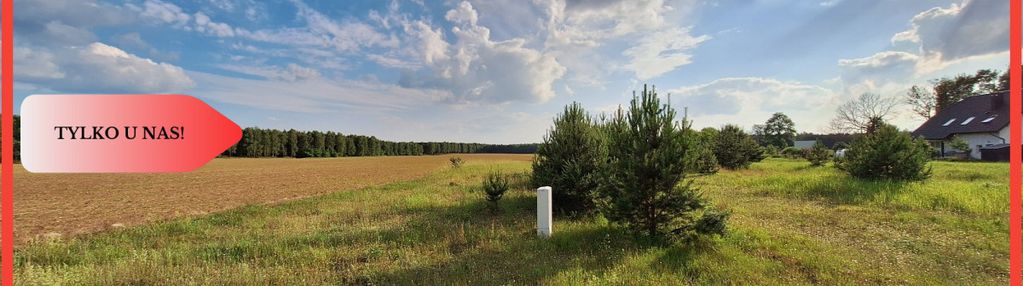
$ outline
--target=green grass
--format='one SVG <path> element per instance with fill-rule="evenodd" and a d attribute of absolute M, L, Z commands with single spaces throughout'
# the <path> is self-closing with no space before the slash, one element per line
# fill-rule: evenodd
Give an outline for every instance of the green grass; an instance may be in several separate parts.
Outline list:
<path fill-rule="evenodd" d="M 924 183 L 865 182 L 851 179 L 832 168 L 810 168 L 805 161 L 771 159 L 746 170 L 724 172 L 696 179 L 708 199 L 734 212 L 728 236 L 700 241 L 692 245 L 657 245 L 644 242 L 599 218 L 578 221 L 556 220 L 552 239 L 538 239 L 535 234 L 535 195 L 524 186 L 525 174 L 516 177 L 497 214 L 488 210 L 478 186 L 490 169 L 521 175 L 530 169 L 527 162 L 464 166 L 413 181 L 338 193 L 271 206 L 251 206 L 210 215 L 89 235 L 62 241 L 36 242 L 20 247 L 16 254 L 16 282 L 22 284 L 112 285 L 121 284 L 245 284 L 268 285 L 319 284 L 533 284 L 538 281 L 548 284 L 841 284 L 998 285 L 1007 282 L 1007 164 L 933 162 L 934 178 Z"/>

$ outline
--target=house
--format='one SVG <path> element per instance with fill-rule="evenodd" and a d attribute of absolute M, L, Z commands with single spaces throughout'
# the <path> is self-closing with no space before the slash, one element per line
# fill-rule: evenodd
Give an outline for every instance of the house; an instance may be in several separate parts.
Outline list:
<path fill-rule="evenodd" d="M 794 143 L 793 147 L 797 149 L 803 150 L 812 148 L 816 143 L 816 140 L 795 140 Z"/>
<path fill-rule="evenodd" d="M 992 149 L 1007 145 L 1009 136 L 1009 92 L 995 93 L 975 96 L 964 99 L 940 110 L 911 134 L 915 137 L 920 137 L 930 142 L 944 156 L 962 153 L 962 151 L 955 150 L 950 146 L 950 142 L 955 136 L 967 142 L 970 147 L 967 155 L 974 159 L 982 159 L 982 149 Z"/>

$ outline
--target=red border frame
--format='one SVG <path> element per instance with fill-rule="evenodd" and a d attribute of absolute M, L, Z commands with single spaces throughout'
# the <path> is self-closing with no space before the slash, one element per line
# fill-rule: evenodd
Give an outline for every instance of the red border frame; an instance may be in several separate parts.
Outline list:
<path fill-rule="evenodd" d="M 0 93 L 0 131 L 2 135 L 0 145 L 3 149 L 0 153 L 0 208 L 0 239 L 2 243 L 0 253 L 0 285 L 13 285 L 13 142 L 13 0 L 0 0 L 0 29 L 2 33 L 0 40 Z M 1021 55 L 1023 31 L 1021 16 L 1023 0 L 1012 0 L 1010 4 L 1010 154 L 1010 213 L 1009 217 L 1010 235 L 1010 285 L 1023 286 L 1023 235 L 1023 224 L 1021 197 L 1021 167 L 1023 156 L 1021 132 L 1023 132 L 1023 97 L 1023 76 L 1021 68 Z"/>
<path fill-rule="evenodd" d="M 2 0 L 2 7 L 0 7 L 0 20 L 2 20 L 2 43 L 0 43 L 0 59 L 2 66 L 0 83 L 2 96 L 2 111 L 2 123 L 0 127 L 2 134 L 2 156 L 2 172 L 0 172 L 0 201 L 2 226 L 0 226 L 2 234 L 2 262 L 2 280 L 2 285 L 13 285 L 13 263 L 14 259 L 13 242 L 13 102 L 13 0 Z"/>
<path fill-rule="evenodd" d="M 1021 72 L 1021 41 L 1023 24 L 1021 18 L 1023 0 L 1012 0 L 1010 4 L 1010 115 L 1010 206 L 1009 224 L 1010 228 L 1010 285 L 1019 286 L 1023 283 L 1023 261 L 1021 257 L 1023 253 L 1023 237 L 1021 231 L 1021 212 L 1023 207 L 1021 200 L 1021 166 L 1023 162 L 1021 134 L 1023 127 L 1021 120 L 1023 116 L 1023 98 L 1021 98 L 1023 80 Z"/>

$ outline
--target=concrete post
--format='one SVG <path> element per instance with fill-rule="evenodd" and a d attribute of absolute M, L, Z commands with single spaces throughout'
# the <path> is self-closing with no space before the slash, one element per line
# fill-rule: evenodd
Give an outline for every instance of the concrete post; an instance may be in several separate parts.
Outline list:
<path fill-rule="evenodd" d="M 537 188 L 537 234 L 541 237 L 550 237 L 552 233 L 552 198 L 551 196 L 552 188 L 548 186 Z"/>

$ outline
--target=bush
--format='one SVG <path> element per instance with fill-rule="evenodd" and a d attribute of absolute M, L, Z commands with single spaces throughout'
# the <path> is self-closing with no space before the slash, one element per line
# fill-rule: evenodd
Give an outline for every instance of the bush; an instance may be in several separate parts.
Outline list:
<path fill-rule="evenodd" d="M 833 159 L 833 163 L 834 167 L 840 170 L 846 171 L 846 167 L 845 166 L 847 161 L 845 157 L 835 156 Z"/>
<path fill-rule="evenodd" d="M 594 190 L 598 187 L 594 175 L 606 158 L 606 150 L 599 128 L 594 125 L 590 117 L 577 102 L 565 107 L 564 112 L 555 117 L 553 129 L 549 130 L 542 143 L 538 148 L 533 164 L 532 182 L 534 186 L 551 186 L 554 211 L 560 214 L 571 216 L 587 215 L 595 211 Z"/>
<path fill-rule="evenodd" d="M 811 166 L 821 166 L 831 159 L 833 154 L 833 151 L 825 146 L 821 140 L 817 140 L 815 144 L 809 149 L 805 150 L 805 154 L 804 156 L 811 164 Z"/>
<path fill-rule="evenodd" d="M 695 159 L 689 163 L 690 166 L 689 170 L 695 173 L 704 174 L 714 174 L 719 170 L 718 163 L 715 155 L 711 146 L 700 144 L 694 149 L 695 155 L 691 157 Z"/>
<path fill-rule="evenodd" d="M 748 157 L 750 162 L 752 163 L 759 162 L 763 161 L 766 157 L 765 152 L 765 148 L 760 146 L 760 145 L 755 143 L 754 139 L 754 143 L 756 147 L 755 149 L 751 149 Z"/>
<path fill-rule="evenodd" d="M 931 170 L 927 163 L 930 161 L 931 148 L 925 141 L 911 138 L 909 134 L 901 132 L 894 126 L 888 124 L 880 123 L 873 133 L 869 133 L 854 142 L 847 151 L 840 167 L 854 177 L 866 179 L 901 180 L 923 180 L 930 176 Z"/>
<path fill-rule="evenodd" d="M 504 175 L 500 173 L 489 173 L 483 183 L 483 190 L 486 200 L 491 203 L 491 208 L 495 211 L 499 209 L 498 202 L 508 190 L 509 188 L 508 178 Z"/>
<path fill-rule="evenodd" d="M 768 145 L 763 148 L 764 157 L 768 157 L 775 158 L 780 157 L 780 151 L 777 146 L 772 145 Z"/>
<path fill-rule="evenodd" d="M 608 145 L 608 163 L 601 170 L 600 194 L 604 197 L 601 201 L 605 216 L 612 222 L 624 225 L 635 232 L 645 234 L 651 237 L 672 239 L 685 238 L 715 230 L 712 217 L 707 218 L 706 227 L 696 228 L 704 217 L 697 215 L 707 203 L 692 185 L 694 181 L 686 178 L 688 160 L 695 155 L 696 140 L 685 119 L 679 125 L 675 121 L 675 110 L 668 104 L 662 105 L 654 91 L 649 91 L 644 87 L 641 97 L 634 97 L 627 113 L 619 110 L 605 126 Z M 723 219 L 719 225 L 724 228 Z"/>
<path fill-rule="evenodd" d="M 691 156 L 692 160 L 687 163 L 689 171 L 702 174 L 712 174 L 718 172 L 718 163 L 713 148 L 716 141 L 717 131 L 712 128 L 706 128 L 699 132 L 695 132 L 698 138 L 694 143 L 696 156 Z"/>
<path fill-rule="evenodd" d="M 801 157 L 803 153 L 800 149 L 793 147 L 787 147 L 783 149 L 780 151 L 782 157 L 787 158 L 797 158 Z"/>
<path fill-rule="evenodd" d="M 720 211 L 709 207 L 696 222 L 694 226 L 695 233 L 704 234 L 714 234 L 723 235 L 726 233 L 727 221 L 730 216 L 730 212 L 726 211 Z"/>
<path fill-rule="evenodd" d="M 747 168 L 753 162 L 757 162 L 763 160 L 763 151 L 753 138 L 739 127 L 735 125 L 726 125 L 718 132 L 714 149 L 714 153 L 717 160 L 720 165 L 725 168 L 732 169 Z"/>
<path fill-rule="evenodd" d="M 450 161 L 453 168 L 460 168 L 463 164 L 464 163 L 462 159 L 459 157 L 453 157 L 449 158 L 449 162 Z"/>
<path fill-rule="evenodd" d="M 833 148 L 831 149 L 836 150 L 846 149 L 850 146 L 845 142 L 836 142 L 833 146 Z"/>
<path fill-rule="evenodd" d="M 967 141 L 956 135 L 951 138 L 949 145 L 952 149 L 965 153 L 965 156 L 960 156 L 965 158 L 969 158 L 969 154 L 972 150 L 972 149 Z"/>

